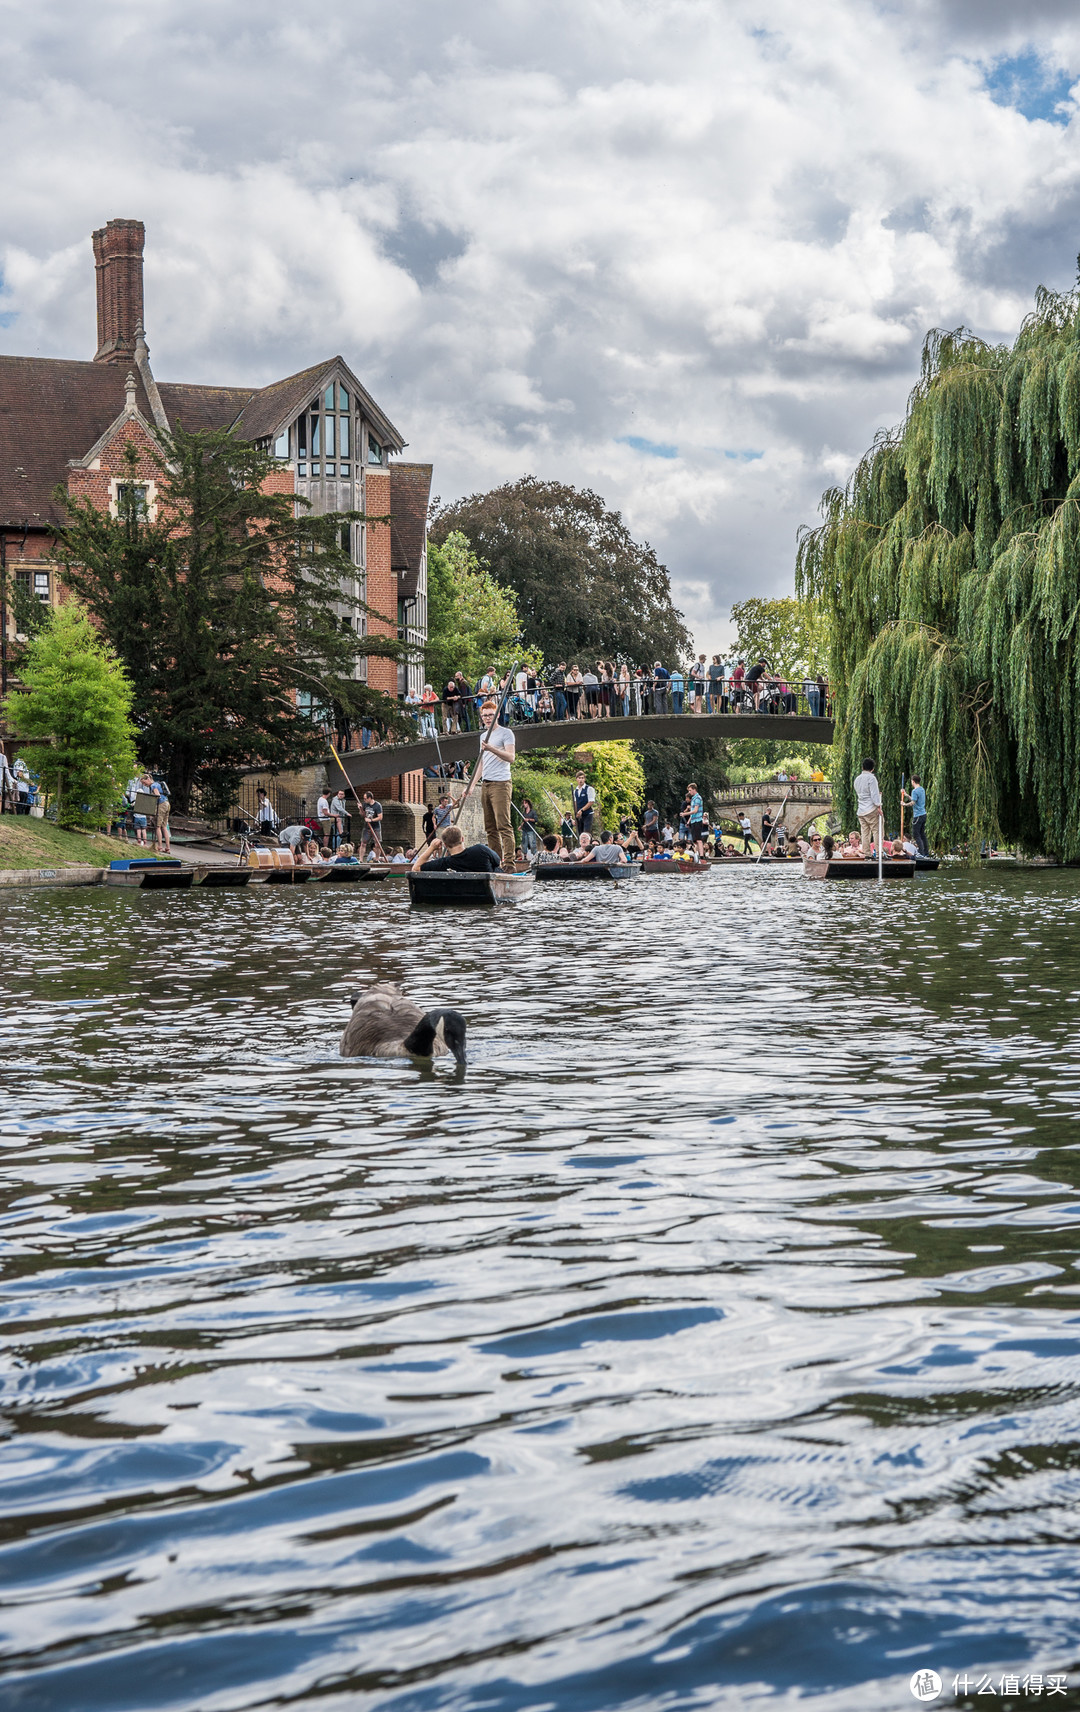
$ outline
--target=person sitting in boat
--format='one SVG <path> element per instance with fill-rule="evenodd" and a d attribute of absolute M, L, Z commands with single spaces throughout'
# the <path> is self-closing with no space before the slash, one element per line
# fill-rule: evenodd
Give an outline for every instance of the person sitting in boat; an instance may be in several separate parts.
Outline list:
<path fill-rule="evenodd" d="M 663 861 L 673 861 L 673 856 L 671 850 L 665 847 L 657 847 L 651 853 L 651 859 Z"/>
<path fill-rule="evenodd" d="M 358 865 L 353 844 L 349 842 L 344 842 L 339 845 L 337 855 L 334 859 L 336 865 Z"/>
<path fill-rule="evenodd" d="M 579 837 L 577 847 L 570 851 L 570 861 L 582 861 L 588 858 L 593 846 L 592 835 L 584 831 Z"/>
<path fill-rule="evenodd" d="M 567 852 L 561 841 L 556 835 L 548 834 L 541 839 L 536 861 L 538 865 L 562 862 L 567 861 Z"/>
<path fill-rule="evenodd" d="M 301 866 L 314 866 L 321 860 L 319 844 L 309 835 L 304 843 L 298 846 L 294 852 L 294 861 Z"/>
<path fill-rule="evenodd" d="M 424 867 L 427 871 L 494 872 L 502 869 L 500 856 L 491 848 L 481 842 L 465 847 L 463 834 L 458 826 L 452 825 L 445 828 L 428 853 L 419 854 L 412 865 L 414 873 Z"/>
<path fill-rule="evenodd" d="M 632 827 L 623 842 L 624 849 L 628 859 L 638 859 L 642 856 L 644 849 L 640 836 L 636 829 Z"/>
<path fill-rule="evenodd" d="M 599 865 L 616 866 L 625 863 L 626 858 L 621 846 L 613 839 L 611 831 L 606 829 L 601 832 L 599 844 L 593 844 L 591 849 L 583 859 L 587 863 Z"/>
<path fill-rule="evenodd" d="M 859 861 L 865 860 L 863 853 L 859 833 L 853 832 L 849 834 L 846 842 L 837 854 L 841 859 Z"/>
<path fill-rule="evenodd" d="M 391 865 L 403 865 L 407 863 L 408 859 L 404 850 L 402 847 L 397 847 L 394 852 L 391 858 Z"/>

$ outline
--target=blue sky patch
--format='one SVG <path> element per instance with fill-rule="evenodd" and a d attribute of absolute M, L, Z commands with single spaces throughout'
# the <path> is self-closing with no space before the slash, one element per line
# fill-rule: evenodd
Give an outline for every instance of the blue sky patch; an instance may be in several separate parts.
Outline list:
<path fill-rule="evenodd" d="M 1035 51 L 1028 50 L 1021 54 L 1003 57 L 995 61 L 985 80 L 987 90 L 996 104 L 1014 108 L 1029 120 L 1040 119 L 1059 124 L 1067 123 L 1068 113 L 1057 112 L 1058 104 L 1066 99 L 1073 77 L 1069 72 L 1055 68 L 1045 63 Z"/>
<path fill-rule="evenodd" d="M 723 455 L 728 459 L 743 462 L 749 462 L 761 459 L 764 455 L 763 451 L 751 449 L 739 449 L 723 448 Z"/>
<path fill-rule="evenodd" d="M 622 436 L 617 438 L 617 443 L 625 444 L 637 451 L 649 456 L 671 459 L 678 457 L 678 449 L 675 445 L 653 442 L 641 436 Z"/>

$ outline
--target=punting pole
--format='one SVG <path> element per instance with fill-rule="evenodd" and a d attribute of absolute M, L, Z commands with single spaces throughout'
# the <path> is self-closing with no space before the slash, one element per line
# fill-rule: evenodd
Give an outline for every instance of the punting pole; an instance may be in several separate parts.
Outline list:
<path fill-rule="evenodd" d="M 776 829 L 778 821 L 782 818 L 785 807 L 791 793 L 790 792 L 785 795 L 778 815 L 774 821 L 764 845 L 760 845 L 758 855 L 756 859 L 755 866 L 759 863 L 768 844 L 771 840 L 773 833 Z"/>
<path fill-rule="evenodd" d="M 900 784 L 900 838 L 901 844 L 903 844 L 904 822 L 904 776 L 902 773 Z"/>
<path fill-rule="evenodd" d="M 883 812 L 879 807 L 879 816 L 878 837 L 877 841 L 878 849 L 878 874 L 879 882 L 883 881 Z"/>
<path fill-rule="evenodd" d="M 368 824 L 364 815 L 363 805 L 347 773 L 333 744 L 329 744 L 331 752 L 337 764 L 345 777 L 353 796 L 365 826 Z M 372 837 L 384 862 L 388 861 L 378 835 L 372 829 Z"/>
<path fill-rule="evenodd" d="M 480 778 L 480 759 L 491 744 L 482 740 L 476 763 L 466 789 L 459 800 L 452 815 L 450 825 L 456 825 L 463 809 Z M 515 666 L 508 676 L 505 688 L 497 709 L 493 727 L 501 724 L 502 716 L 514 682 L 517 666 Z M 418 862 L 425 856 L 435 840 L 429 840 L 414 860 Z"/>

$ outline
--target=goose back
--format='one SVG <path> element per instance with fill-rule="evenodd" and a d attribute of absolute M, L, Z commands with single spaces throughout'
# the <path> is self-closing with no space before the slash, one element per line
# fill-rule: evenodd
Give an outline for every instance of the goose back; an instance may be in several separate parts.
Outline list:
<path fill-rule="evenodd" d="M 340 1056 L 377 1056 L 410 1057 L 404 1043 L 425 1016 L 418 1006 L 404 996 L 398 987 L 389 983 L 378 983 L 361 991 L 356 997 L 352 1013 L 341 1038 Z M 435 1053 L 446 1053 L 447 1047 L 439 1041 L 434 1044 Z"/>

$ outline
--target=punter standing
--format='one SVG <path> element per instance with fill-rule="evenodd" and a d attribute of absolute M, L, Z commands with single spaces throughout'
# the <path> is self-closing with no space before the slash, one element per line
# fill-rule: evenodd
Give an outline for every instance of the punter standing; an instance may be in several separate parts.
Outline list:
<path fill-rule="evenodd" d="M 487 844 L 499 853 L 504 870 L 513 872 L 515 845 L 510 815 L 511 792 L 511 765 L 515 757 L 516 746 L 512 730 L 497 723 L 498 703 L 490 698 L 481 705 L 480 714 L 484 732 L 480 761 L 481 795 Z"/>
<path fill-rule="evenodd" d="M 861 850 L 863 857 L 869 857 L 873 846 L 880 836 L 880 821 L 882 801 L 879 783 L 876 777 L 874 760 L 868 757 L 863 760 L 862 770 L 855 778 L 853 782 L 861 834 Z"/>

